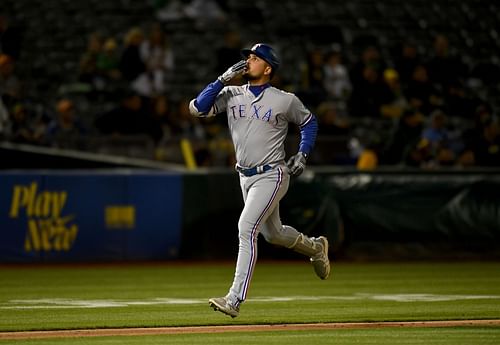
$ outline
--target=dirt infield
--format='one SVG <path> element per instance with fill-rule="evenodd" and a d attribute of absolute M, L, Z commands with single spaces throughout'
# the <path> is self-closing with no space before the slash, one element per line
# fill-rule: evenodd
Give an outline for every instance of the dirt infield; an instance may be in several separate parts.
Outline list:
<path fill-rule="evenodd" d="M 42 331 L 0 332 L 0 340 L 7 339 L 11 340 L 18 339 L 71 338 L 77 337 L 120 336 L 159 335 L 194 333 L 214 333 L 237 332 L 264 332 L 268 331 L 315 330 L 354 329 L 401 327 L 436 327 L 493 326 L 500 327 L 500 319 L 493 320 L 463 320 L 429 321 L 393 322 L 369 322 L 335 323 L 299 324 L 252 325 L 199 326 L 179 327 L 132 328 L 98 329 L 66 330 Z"/>

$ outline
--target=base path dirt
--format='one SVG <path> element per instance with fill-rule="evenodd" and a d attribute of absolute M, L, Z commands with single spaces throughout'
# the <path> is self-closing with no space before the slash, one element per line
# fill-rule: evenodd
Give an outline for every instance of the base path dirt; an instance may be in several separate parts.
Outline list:
<path fill-rule="evenodd" d="M 55 338 L 90 337 L 103 336 L 128 336 L 174 334 L 197 333 L 252 332 L 280 331 L 301 330 L 323 330 L 346 329 L 355 329 L 399 327 L 443 327 L 486 326 L 500 326 L 500 320 L 449 320 L 445 321 L 422 321 L 400 322 L 368 322 L 334 323 L 294 324 L 251 325 L 196 326 L 174 327 L 134 328 L 65 330 L 41 331 L 0 332 L 0 339 L 32 339 Z"/>

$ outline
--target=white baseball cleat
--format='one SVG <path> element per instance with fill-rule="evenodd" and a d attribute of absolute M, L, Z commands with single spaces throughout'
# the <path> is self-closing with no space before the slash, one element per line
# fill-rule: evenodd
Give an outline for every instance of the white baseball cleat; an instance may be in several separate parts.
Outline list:
<path fill-rule="evenodd" d="M 323 280 L 327 279 L 330 273 L 330 262 L 328 256 L 328 241 L 326 237 L 322 236 L 314 238 L 314 242 L 321 247 L 319 253 L 310 258 L 310 260 L 314 268 L 316 275 Z"/>
<path fill-rule="evenodd" d="M 234 318 L 238 316 L 239 314 L 239 307 L 230 304 L 226 297 L 221 297 L 217 298 L 210 298 L 209 300 L 209 304 L 215 311 L 219 311 Z"/>

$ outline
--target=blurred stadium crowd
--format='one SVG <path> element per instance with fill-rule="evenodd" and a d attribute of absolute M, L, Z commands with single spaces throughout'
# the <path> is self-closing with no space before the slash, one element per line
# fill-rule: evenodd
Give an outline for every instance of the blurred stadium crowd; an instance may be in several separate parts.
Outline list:
<path fill-rule="evenodd" d="M 497 24 L 500 20 L 500 5 L 493 1 L 469 0 L 461 2 L 412 0 L 402 3 L 396 0 L 355 0 L 344 2 L 290 0 L 285 2 L 221 0 L 123 0 L 76 2 L 68 0 L 26 1 L 4 0 L 0 6 L 0 140 L 4 141 L 129 156 L 169 162 L 183 162 L 178 139 L 189 139 L 199 166 L 230 166 L 235 162 L 223 115 L 207 121 L 189 116 L 187 104 L 203 86 L 241 58 L 239 50 L 256 42 L 268 42 L 278 49 L 283 67 L 273 81 L 276 86 L 295 93 L 318 117 L 320 126 L 316 149 L 310 159 L 311 164 L 355 166 L 363 170 L 385 165 L 431 169 L 442 167 L 500 167 L 500 131 L 497 115 L 500 108 L 500 39 Z M 298 145 L 291 138 L 287 145 Z"/>

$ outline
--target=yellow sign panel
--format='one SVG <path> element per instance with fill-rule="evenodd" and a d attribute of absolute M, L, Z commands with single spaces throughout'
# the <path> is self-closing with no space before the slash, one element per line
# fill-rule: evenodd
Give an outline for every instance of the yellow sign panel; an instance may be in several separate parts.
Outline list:
<path fill-rule="evenodd" d="M 105 223 L 107 228 L 112 229 L 133 229 L 135 226 L 135 222 L 136 216 L 135 207 L 131 205 L 110 205 L 105 208 Z"/>

